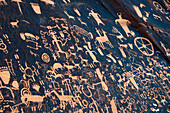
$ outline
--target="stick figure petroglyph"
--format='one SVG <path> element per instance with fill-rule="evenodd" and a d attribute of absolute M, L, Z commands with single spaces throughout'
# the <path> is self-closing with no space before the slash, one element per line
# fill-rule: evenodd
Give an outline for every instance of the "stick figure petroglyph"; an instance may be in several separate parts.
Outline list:
<path fill-rule="evenodd" d="M 99 17 L 101 17 L 98 13 L 94 13 L 94 11 L 92 9 L 91 12 L 90 11 L 89 16 L 93 16 L 93 17 L 96 21 L 98 25 L 102 24 L 105 25 L 101 20 Z"/>

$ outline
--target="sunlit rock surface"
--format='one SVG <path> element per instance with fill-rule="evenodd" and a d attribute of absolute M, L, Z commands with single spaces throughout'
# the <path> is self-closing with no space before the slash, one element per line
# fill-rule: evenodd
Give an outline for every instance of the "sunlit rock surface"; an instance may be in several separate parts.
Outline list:
<path fill-rule="evenodd" d="M 29 113 L 33 112 L 46 113 L 54 112 L 59 113 L 67 112 L 72 113 L 132 113 L 151 112 L 166 113 L 170 112 L 169 97 L 170 92 L 169 87 L 170 71 L 169 67 L 170 51 L 170 13 L 170 0 L 81 0 L 0 0 L 0 104 L 0 112 L 13 113 Z"/>

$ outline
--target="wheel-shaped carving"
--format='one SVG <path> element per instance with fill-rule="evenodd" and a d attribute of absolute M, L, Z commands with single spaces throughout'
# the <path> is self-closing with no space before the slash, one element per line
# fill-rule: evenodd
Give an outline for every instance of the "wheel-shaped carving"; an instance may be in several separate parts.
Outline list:
<path fill-rule="evenodd" d="M 144 55 L 148 56 L 152 56 L 154 53 L 154 49 L 152 44 L 147 38 L 141 37 L 136 37 L 134 41 L 135 46 L 139 49 L 139 51 L 143 53 Z"/>

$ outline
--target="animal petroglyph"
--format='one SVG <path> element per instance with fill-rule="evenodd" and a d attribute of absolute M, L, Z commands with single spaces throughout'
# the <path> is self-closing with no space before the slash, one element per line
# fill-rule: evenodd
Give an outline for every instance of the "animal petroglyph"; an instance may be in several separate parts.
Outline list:
<path fill-rule="evenodd" d="M 96 37 L 96 39 L 99 43 L 102 48 L 105 48 L 103 43 L 105 42 L 105 43 L 109 44 L 109 45 L 112 49 L 114 47 L 109 40 L 107 34 L 106 36 L 106 32 L 102 30 L 103 36 L 102 35 L 96 27 L 96 32 L 98 33 L 99 37 Z"/>

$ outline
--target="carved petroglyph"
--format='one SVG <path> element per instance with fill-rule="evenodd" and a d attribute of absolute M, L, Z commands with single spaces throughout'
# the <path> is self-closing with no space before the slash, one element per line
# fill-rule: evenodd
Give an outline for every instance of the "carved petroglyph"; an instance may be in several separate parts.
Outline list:
<path fill-rule="evenodd" d="M 165 45 L 160 41 L 162 48 L 164 48 L 165 51 L 167 56 L 170 56 L 170 49 L 165 47 Z"/>
<path fill-rule="evenodd" d="M 140 51 L 147 56 L 152 56 L 154 53 L 154 49 L 152 43 L 147 39 L 143 37 L 136 37 L 134 41 L 135 45 L 139 50 Z"/>
<path fill-rule="evenodd" d="M 69 17 L 67 18 L 75 20 L 75 17 L 74 17 L 70 15 L 69 15 L 67 11 L 64 11 L 64 13 Z"/>
<path fill-rule="evenodd" d="M 3 5 L 7 5 L 7 4 L 6 0 L 0 0 L 0 5 L 1 5 L 5 4 Z M 3 3 L 3 4 L 2 4 L 2 3 Z"/>
<path fill-rule="evenodd" d="M 20 26 L 17 25 L 19 21 L 17 19 L 16 22 L 10 22 L 10 24 L 11 24 L 13 28 L 18 27 Z"/>
<path fill-rule="evenodd" d="M 4 83 L 4 84 L 8 84 L 10 80 L 10 73 L 7 67 L 0 67 L 0 77 Z"/>
<path fill-rule="evenodd" d="M 6 54 L 8 54 L 7 46 L 6 45 L 0 37 L 0 50 L 1 50 Z"/>
<path fill-rule="evenodd" d="M 92 10 L 90 10 L 89 16 L 92 16 L 96 21 L 98 25 L 102 24 L 105 25 L 99 17 L 102 17 L 97 13 L 96 13 Z"/>
<path fill-rule="evenodd" d="M 48 54 L 47 53 L 43 53 L 41 56 L 42 60 L 47 63 L 51 62 L 50 61 L 50 58 Z"/>
<path fill-rule="evenodd" d="M 35 42 L 39 40 L 39 37 L 37 36 L 32 35 L 34 34 L 28 33 L 20 33 L 20 35 L 21 39 L 26 41 L 27 43 L 27 47 L 32 49 L 37 50 L 43 46 L 41 46 L 37 43 L 39 42 Z"/>
<path fill-rule="evenodd" d="M 119 23 L 125 32 L 127 36 L 127 37 L 132 36 L 133 36 L 134 38 L 135 34 L 133 31 L 129 30 L 128 25 L 129 24 L 130 24 L 132 23 L 128 20 L 122 18 L 122 14 L 118 14 L 119 19 L 116 19 L 115 22 L 117 25 Z"/>
<path fill-rule="evenodd" d="M 99 37 L 96 37 L 96 39 L 99 43 L 102 48 L 105 48 L 103 43 L 105 42 L 105 43 L 109 44 L 109 45 L 112 49 L 114 47 L 109 40 L 108 36 L 107 36 L 105 31 L 103 30 L 102 29 L 103 37 L 102 35 L 96 27 L 96 32 L 98 33 Z"/>
<path fill-rule="evenodd" d="M 133 23 L 133 19 L 125 20 L 120 14 L 118 19 L 115 20 L 109 13 L 100 12 L 104 10 L 97 10 L 102 6 L 96 1 L 89 2 L 99 4 L 95 7 L 87 1 L 81 2 L 66 0 L 59 1 L 55 0 L 26 1 L 24 0 L 0 0 L 0 4 L 2 8 L 1 15 L 0 29 L 1 33 L 0 40 L 0 97 L 0 112 L 24 113 L 27 112 L 68 112 L 81 113 L 85 112 L 90 113 L 106 113 L 113 112 L 118 113 L 135 112 L 167 112 L 168 99 L 170 90 L 168 86 L 169 80 L 169 63 L 154 46 L 147 38 L 141 37 L 143 34 L 138 33 L 140 29 L 131 28 L 129 24 Z M 138 7 L 135 3 L 131 6 L 133 13 L 140 17 L 136 19 L 142 19 L 146 22 L 141 21 L 139 28 L 141 25 L 147 29 L 146 19 L 150 21 L 149 25 L 153 25 L 153 30 L 151 36 L 155 31 L 161 36 L 167 37 L 170 35 L 163 28 L 155 27 L 150 20 L 164 22 L 164 19 L 168 20 L 159 14 L 163 13 L 168 17 L 166 12 L 157 4 L 153 6 L 157 7 L 158 12 L 154 12 L 154 7 L 149 13 L 150 8 L 142 3 Z M 163 40 L 157 37 L 167 56 L 169 56 L 169 51 L 168 44 Z M 11 16 L 15 11 L 5 14 L 13 6 L 18 6 L 20 8 L 15 10 L 23 15 L 15 16 Z M 120 27 L 113 24 L 114 20 Z M 138 22 L 131 27 L 138 26 Z M 8 29 L 9 26 L 12 30 Z M 29 16 L 34 15 L 34 17 Z"/>
<path fill-rule="evenodd" d="M 41 10 L 39 4 L 37 3 L 30 3 L 32 7 L 35 12 L 35 13 L 40 14 L 41 14 Z"/>
<path fill-rule="evenodd" d="M 21 14 L 23 14 L 20 4 L 20 1 L 22 4 L 22 0 L 10 0 L 13 2 L 17 2 L 18 7 Z"/>
<path fill-rule="evenodd" d="M 55 6 L 55 2 L 54 2 L 51 0 L 39 0 L 46 3 L 47 4 L 49 4 L 53 6 L 54 7 Z"/>

